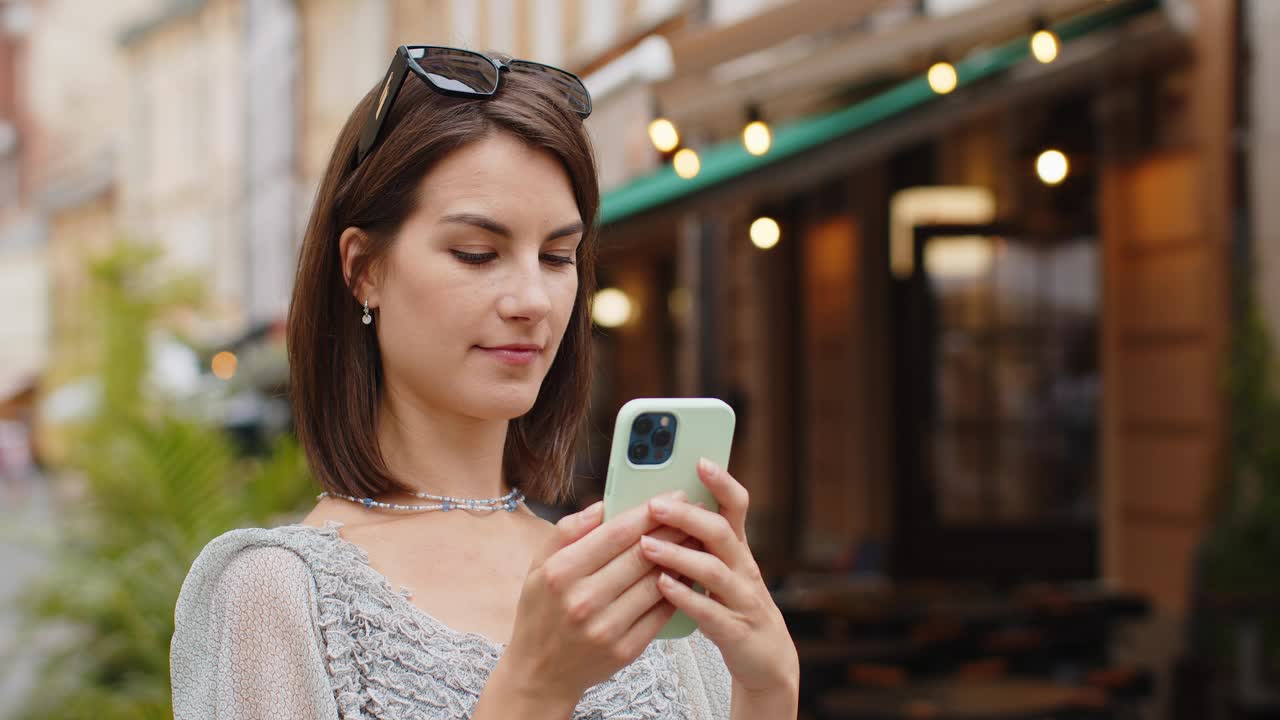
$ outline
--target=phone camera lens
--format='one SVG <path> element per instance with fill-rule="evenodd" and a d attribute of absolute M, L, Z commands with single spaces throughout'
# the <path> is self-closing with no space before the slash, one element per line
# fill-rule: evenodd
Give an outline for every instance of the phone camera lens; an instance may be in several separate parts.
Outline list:
<path fill-rule="evenodd" d="M 631 459 L 636 462 L 643 461 L 648 454 L 649 450 L 649 446 L 643 443 L 639 443 L 632 446 L 630 452 Z"/>
<path fill-rule="evenodd" d="M 652 441 L 656 447 L 664 447 L 670 444 L 671 440 L 671 433 L 667 430 L 661 429 L 653 434 Z"/>
<path fill-rule="evenodd" d="M 653 421 L 647 417 L 642 417 L 637 419 L 634 425 L 634 429 L 637 434 L 646 435 L 653 430 Z"/>

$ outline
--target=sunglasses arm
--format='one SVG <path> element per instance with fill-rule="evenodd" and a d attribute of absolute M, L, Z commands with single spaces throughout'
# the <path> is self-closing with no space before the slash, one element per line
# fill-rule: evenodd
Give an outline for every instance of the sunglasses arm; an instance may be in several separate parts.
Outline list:
<path fill-rule="evenodd" d="M 397 51 L 388 70 L 377 100 L 370 111 L 361 132 L 356 155 L 355 165 L 362 163 L 378 139 L 382 127 L 409 71 L 409 60 L 406 48 L 402 45 Z"/>

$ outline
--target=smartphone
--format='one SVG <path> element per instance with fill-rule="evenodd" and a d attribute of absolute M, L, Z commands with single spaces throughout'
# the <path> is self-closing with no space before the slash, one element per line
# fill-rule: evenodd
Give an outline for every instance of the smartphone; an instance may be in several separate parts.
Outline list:
<path fill-rule="evenodd" d="M 662 493 L 683 489 L 691 503 L 700 502 L 713 511 L 718 511 L 718 503 L 702 483 L 697 472 L 697 462 L 705 456 L 723 468 L 728 467 L 736 416 L 731 407 L 715 398 L 639 398 L 627 402 L 620 410 L 615 424 L 607 473 L 604 501 L 605 521 Z M 685 638 L 696 629 L 696 623 L 683 612 L 678 611 L 656 637 L 663 639 Z"/>

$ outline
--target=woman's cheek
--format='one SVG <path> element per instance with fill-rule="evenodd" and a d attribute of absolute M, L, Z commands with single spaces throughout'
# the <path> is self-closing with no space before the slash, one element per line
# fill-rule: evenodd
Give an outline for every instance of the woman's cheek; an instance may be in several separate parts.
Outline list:
<path fill-rule="evenodd" d="M 572 283 L 568 283 L 557 305 L 557 329 L 560 335 L 563 336 L 573 312 L 577 297 L 578 282 L 575 275 Z"/>

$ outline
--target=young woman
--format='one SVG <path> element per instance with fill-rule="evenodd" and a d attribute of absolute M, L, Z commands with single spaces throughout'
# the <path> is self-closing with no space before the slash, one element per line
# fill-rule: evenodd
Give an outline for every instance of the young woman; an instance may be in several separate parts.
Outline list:
<path fill-rule="evenodd" d="M 385 80 L 362 99 L 339 135 L 304 238 L 287 326 L 297 431 L 325 494 L 300 525 L 231 531 L 210 542 L 195 562 L 179 596 L 172 650 L 173 698 L 176 718 L 639 718 L 774 720 L 796 716 L 799 662 L 786 628 L 760 577 L 743 532 L 748 493 L 725 470 L 706 464 L 699 475 L 721 504 L 719 514 L 668 496 L 603 523 L 599 503 L 552 526 L 522 505 L 524 496 L 552 503 L 566 496 L 575 438 L 586 409 L 598 192 L 593 156 L 582 121 L 590 111 L 590 99 L 578 78 L 550 67 L 444 48 L 412 46 L 399 49 Z M 699 622 L 700 630 L 685 640 L 654 641 L 677 607 Z M 703 596 L 672 576 L 702 583 L 711 593 Z"/>

